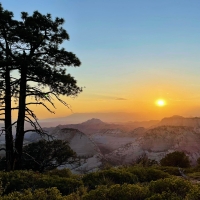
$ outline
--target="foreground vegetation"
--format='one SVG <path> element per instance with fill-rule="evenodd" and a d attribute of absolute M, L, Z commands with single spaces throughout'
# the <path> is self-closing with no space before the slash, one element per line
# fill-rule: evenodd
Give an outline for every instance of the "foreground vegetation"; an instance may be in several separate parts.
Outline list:
<path fill-rule="evenodd" d="M 4 171 L 0 171 L 0 200 L 30 200 L 34 199 L 43 200 L 94 200 L 158 200 L 162 199 L 169 200 L 200 200 L 200 159 L 198 159 L 195 167 L 190 166 L 189 157 L 183 152 L 173 152 L 166 155 L 158 164 L 155 160 L 151 160 L 145 155 L 140 156 L 133 162 L 131 166 L 112 167 L 105 164 L 103 169 L 98 171 L 82 175 L 75 175 L 68 169 L 59 170 L 55 168 L 61 164 L 74 154 L 67 143 L 57 140 L 47 142 L 41 141 L 30 144 L 24 147 L 28 156 L 23 162 L 24 170 L 14 171 L 8 172 Z M 5 163 L 3 158 L 0 162 L 0 166 L 5 170 Z M 34 162 L 30 163 L 29 157 L 34 158 Z"/>
<path fill-rule="evenodd" d="M 93 199 L 100 200 L 156 200 L 165 199 L 182 200 L 180 199 L 189 200 L 196 200 L 200 199 L 200 184 L 197 183 L 200 175 L 200 168 L 198 167 L 185 169 L 185 173 L 189 176 L 188 180 L 184 179 L 181 177 L 177 167 L 169 167 L 157 166 L 145 167 L 138 165 L 134 166 L 103 169 L 99 171 L 83 175 L 74 175 L 68 169 L 58 170 L 54 170 L 43 173 L 40 173 L 32 171 L 26 171 L 0 172 L 0 178 L 1 182 L 0 193 L 1 193 L 0 200 L 30 200 L 34 199 L 43 200 L 49 199 L 50 200 L 89 200 Z"/>

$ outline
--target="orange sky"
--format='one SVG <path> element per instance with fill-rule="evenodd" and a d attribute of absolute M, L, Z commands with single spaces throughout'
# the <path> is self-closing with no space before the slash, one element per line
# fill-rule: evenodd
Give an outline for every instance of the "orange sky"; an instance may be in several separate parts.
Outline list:
<path fill-rule="evenodd" d="M 39 119 L 47 118 L 62 117 L 69 115 L 73 113 L 78 113 L 101 112 L 120 112 L 137 113 L 141 113 L 145 120 L 148 119 L 159 119 L 170 116 L 175 115 L 182 115 L 187 117 L 196 116 L 200 110 L 199 101 L 194 99 L 187 99 L 187 96 L 178 99 L 177 93 L 169 95 L 155 95 L 150 92 L 146 92 L 137 96 L 142 97 L 142 101 L 139 97 L 138 99 L 133 97 L 129 99 L 122 99 L 114 97 L 104 96 L 98 95 L 92 98 L 86 94 L 83 93 L 78 97 L 74 99 L 63 97 L 70 106 L 71 110 L 64 106 L 59 102 L 55 101 L 56 109 L 51 108 L 57 114 L 50 114 L 46 109 L 41 106 L 33 106 L 31 107 L 37 115 Z M 159 99 L 162 99 L 166 101 L 166 106 L 160 107 L 154 102 Z M 137 120 L 136 118 L 132 120 Z M 128 96 L 131 97 L 131 95 Z"/>
<path fill-rule="evenodd" d="M 139 1 L 126 0 L 122 1 L 106 0 L 96 1 L 92 0 L 82 1 L 62 1 L 52 0 L 47 5 L 45 1 L 38 0 L 32 1 L 19 0 L 22 2 L 2 0 L 2 5 L 4 8 L 14 12 L 14 16 L 19 19 L 21 10 L 30 13 L 37 10 L 43 14 L 51 13 L 53 17 L 61 17 L 65 19 L 64 29 L 69 33 L 70 41 L 65 42 L 62 46 L 68 51 L 75 53 L 82 63 L 81 68 L 67 68 L 67 72 L 74 76 L 78 82 L 78 86 L 83 87 L 83 93 L 74 99 L 68 98 L 64 98 L 71 106 L 74 113 L 93 112 L 117 112 L 142 113 L 145 119 L 158 119 L 174 115 L 182 115 L 188 117 L 200 116 L 200 55 L 200 1 L 190 1 L 186 0 L 178 1 L 171 0 L 163 1 L 151 1 L 147 0 Z M 61 117 L 73 114 L 69 109 L 56 102 L 56 115 L 51 114 L 40 106 L 32 107 L 40 119 L 44 118 Z M 167 103 L 165 107 L 159 107 L 155 105 L 155 101 L 160 98 L 164 99 Z M 15 112 L 12 117 L 16 117 Z"/>

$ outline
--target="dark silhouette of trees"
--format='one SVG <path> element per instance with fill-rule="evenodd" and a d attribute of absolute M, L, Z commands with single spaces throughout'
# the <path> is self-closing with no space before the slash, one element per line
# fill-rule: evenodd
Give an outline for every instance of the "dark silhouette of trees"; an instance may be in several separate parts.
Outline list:
<path fill-rule="evenodd" d="M 200 159 L 199 157 L 196 161 L 198 168 L 200 165 Z"/>
<path fill-rule="evenodd" d="M 59 166 L 66 164 L 70 164 L 74 162 L 75 162 L 76 154 L 70 147 L 66 141 L 59 140 L 55 140 L 51 141 L 40 140 L 40 141 L 29 144 L 25 146 L 24 145 L 23 151 L 22 164 L 22 168 L 28 170 L 26 169 L 31 169 L 35 171 L 43 172 L 47 170 L 51 170 L 56 168 Z"/>
<path fill-rule="evenodd" d="M 82 90 L 82 88 L 78 87 L 76 81 L 71 75 L 66 73 L 66 66 L 80 66 L 81 63 L 74 53 L 66 51 L 64 48 L 60 48 L 60 46 L 65 40 L 69 40 L 69 36 L 66 31 L 62 26 L 65 20 L 61 18 L 52 19 L 50 14 L 44 15 L 36 11 L 30 16 L 25 12 L 21 12 L 21 21 L 14 20 L 12 12 L 5 10 L 0 6 L 0 64 L 1 74 L 0 72 L 1 85 L 0 92 L 1 96 L 2 116 L 5 123 L 6 153 L 7 170 L 17 169 L 21 169 L 21 162 L 24 134 L 29 131 L 35 131 L 40 134 L 45 134 L 38 122 L 33 110 L 31 110 L 29 106 L 34 104 L 44 106 L 49 112 L 54 113 L 44 102 L 49 102 L 54 108 L 53 98 L 58 100 L 63 104 L 67 106 L 69 105 L 59 97 L 60 95 L 75 96 L 79 94 Z M 17 109 L 18 113 L 17 122 L 12 122 L 11 109 Z M 12 126 L 16 123 L 16 135 L 13 148 L 13 141 Z M 29 122 L 34 129 L 24 130 L 24 126 L 25 122 Z M 11 75 L 13 71 L 17 71 L 19 75 L 17 78 Z M 11 107 L 11 100 L 14 99 L 16 103 L 16 107 Z M 29 97 L 29 101 L 27 101 L 27 97 Z"/>
<path fill-rule="evenodd" d="M 15 44 L 18 40 L 16 36 L 15 35 L 16 33 L 17 21 L 13 20 L 13 13 L 6 10 L 4 11 L 0 4 L 0 82 L 0 100 L 1 110 L 0 108 L 2 118 L 0 119 L 4 121 L 5 126 L 3 131 L 5 132 L 6 151 L 7 165 L 7 171 L 11 170 L 12 166 L 13 156 L 13 140 L 12 127 L 11 110 L 15 108 L 11 108 L 11 98 L 13 95 L 14 90 L 13 90 L 16 84 L 19 83 L 19 80 L 14 80 L 14 79 L 11 75 L 11 71 L 17 69 L 18 67 L 16 62 L 17 61 L 12 58 L 16 56 L 17 52 L 14 50 L 11 44 Z M 13 49 L 13 50 L 12 55 L 11 53 L 11 49 Z"/>
<path fill-rule="evenodd" d="M 41 173 L 45 171 L 52 170 L 62 165 L 69 164 L 73 164 L 78 163 L 80 159 L 77 157 L 76 152 L 73 151 L 70 147 L 67 141 L 58 140 L 54 140 L 48 141 L 43 139 L 36 142 L 31 143 L 27 145 L 23 146 L 23 150 L 21 162 L 21 169 L 26 170 L 30 170 L 41 172 Z M 5 169 L 6 161 L 6 157 L 2 157 L 0 161 L 0 170 L 1 170 Z"/>
<path fill-rule="evenodd" d="M 185 168 L 190 167 L 190 163 L 189 158 L 184 152 L 175 151 L 175 152 L 170 153 L 165 156 L 165 157 L 160 160 L 160 164 L 163 166 L 168 166 L 181 167 Z"/>

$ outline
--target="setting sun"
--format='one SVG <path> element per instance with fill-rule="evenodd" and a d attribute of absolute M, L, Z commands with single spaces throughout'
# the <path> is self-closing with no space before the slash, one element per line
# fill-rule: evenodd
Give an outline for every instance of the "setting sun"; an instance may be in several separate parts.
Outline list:
<path fill-rule="evenodd" d="M 156 101 L 156 105 L 161 107 L 166 105 L 166 104 L 165 100 L 161 99 L 159 99 Z"/>

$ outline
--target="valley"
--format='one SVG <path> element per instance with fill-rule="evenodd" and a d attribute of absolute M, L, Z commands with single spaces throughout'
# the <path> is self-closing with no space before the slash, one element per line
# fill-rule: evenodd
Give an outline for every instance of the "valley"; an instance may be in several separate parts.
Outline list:
<path fill-rule="evenodd" d="M 90 119 L 82 123 L 76 124 L 59 125 L 55 127 L 51 127 L 43 128 L 54 138 L 68 141 L 70 146 L 81 158 L 81 162 L 79 166 L 62 166 L 61 168 L 67 167 L 71 168 L 73 172 L 77 173 L 94 171 L 100 168 L 105 163 L 110 163 L 114 165 L 129 165 L 140 156 L 146 154 L 150 159 L 158 161 L 165 156 L 165 155 L 174 151 L 184 151 L 189 157 L 192 165 L 196 165 L 196 161 L 200 156 L 200 127 L 199 125 L 200 119 L 194 118 L 185 118 L 178 116 L 174 116 L 170 118 L 165 118 L 158 122 L 154 121 L 154 123 L 146 121 L 142 122 L 116 123 L 106 123 L 98 119 Z M 33 133 L 24 139 L 29 142 L 33 142 L 38 140 L 41 138 L 35 133 Z"/>

